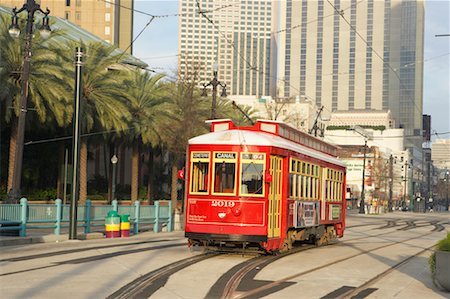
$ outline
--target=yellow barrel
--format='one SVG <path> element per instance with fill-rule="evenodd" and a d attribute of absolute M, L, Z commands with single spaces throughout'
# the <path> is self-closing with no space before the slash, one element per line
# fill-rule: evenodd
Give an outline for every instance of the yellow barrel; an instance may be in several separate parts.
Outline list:
<path fill-rule="evenodd" d="M 120 217 L 116 216 L 105 217 L 105 232 L 106 238 L 115 238 L 120 237 Z"/>
<path fill-rule="evenodd" d="M 129 215 L 125 214 L 126 215 L 120 215 L 120 221 L 121 219 L 120 226 L 120 231 L 121 237 L 129 237 L 130 235 L 130 226 Z"/>

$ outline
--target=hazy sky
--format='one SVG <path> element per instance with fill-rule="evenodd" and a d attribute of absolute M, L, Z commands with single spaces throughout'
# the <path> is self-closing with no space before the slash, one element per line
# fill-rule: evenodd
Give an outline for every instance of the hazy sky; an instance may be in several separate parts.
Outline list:
<path fill-rule="evenodd" d="M 438 138 L 450 138 L 450 78 L 449 74 L 450 64 L 450 37 L 435 37 L 436 34 L 450 34 L 450 0 L 427 0 L 425 10 L 425 26 L 424 75 L 423 88 L 424 104 L 423 113 L 432 115 L 432 131 L 443 134 Z M 178 1 L 137 0 L 134 9 L 157 16 L 166 15 L 172 15 L 167 17 L 156 17 L 145 29 L 146 25 L 152 17 L 136 12 L 135 15 L 134 35 L 136 36 L 145 28 L 134 44 L 133 54 L 148 64 L 153 69 L 159 72 L 166 72 L 176 70 L 177 64 L 178 40 L 178 17 L 173 15 L 178 13 Z"/>

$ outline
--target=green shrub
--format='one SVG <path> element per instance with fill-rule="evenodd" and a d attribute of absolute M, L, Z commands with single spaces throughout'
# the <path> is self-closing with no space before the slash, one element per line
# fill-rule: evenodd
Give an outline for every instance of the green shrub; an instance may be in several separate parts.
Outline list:
<path fill-rule="evenodd" d="M 447 232 L 447 237 L 439 241 L 438 242 L 436 245 L 436 249 L 440 251 L 450 251 L 450 231 L 448 234 Z M 433 276 L 435 275 L 436 267 L 436 255 L 434 251 L 430 257 L 429 257 L 428 261 L 430 269 L 431 272 Z"/>

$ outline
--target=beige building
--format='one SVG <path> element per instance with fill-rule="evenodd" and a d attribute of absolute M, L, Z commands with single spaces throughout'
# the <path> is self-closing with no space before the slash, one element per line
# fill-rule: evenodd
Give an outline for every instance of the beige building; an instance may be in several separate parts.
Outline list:
<path fill-rule="evenodd" d="M 287 0 L 280 2 L 281 29 L 277 35 L 279 47 L 279 61 L 278 75 L 280 79 L 280 95 L 286 97 L 304 95 L 316 100 L 317 106 L 325 106 L 325 112 L 360 110 L 390 111 L 397 127 L 405 129 L 405 148 L 421 149 L 422 135 L 422 97 L 424 30 L 424 1 L 389 0 L 381 1 L 336 0 L 328 1 Z"/>
<path fill-rule="evenodd" d="M 179 71 L 184 76 L 191 76 L 195 73 L 199 75 L 198 79 L 200 84 L 210 82 L 213 77 L 213 66 L 217 65 L 218 79 L 227 85 L 227 94 L 232 95 L 253 96 L 257 97 L 271 95 L 275 92 L 276 84 L 276 47 L 272 33 L 278 24 L 277 13 L 278 1 L 265 0 L 257 1 L 229 1 L 206 0 L 198 1 L 201 12 L 200 14 L 196 0 L 180 0 L 179 7 L 180 18 L 179 27 Z"/>
<path fill-rule="evenodd" d="M 133 14 L 132 12 L 134 0 L 40 0 L 35 1 L 41 5 L 41 9 L 45 11 L 47 7 L 51 11 L 49 16 L 57 16 L 67 20 L 75 24 L 106 41 L 116 45 L 123 50 L 127 49 L 127 53 L 132 53 L 132 47 L 130 47 L 133 35 Z M 21 8 L 26 1 L 22 0 L 0 0 L 0 6 L 13 7 Z M 26 17 L 24 11 L 20 16 Z M 41 13 L 36 13 L 37 17 Z"/>
<path fill-rule="evenodd" d="M 431 150 L 431 158 L 434 166 L 440 169 L 450 169 L 450 139 L 437 139 L 436 141 L 432 143 Z"/>

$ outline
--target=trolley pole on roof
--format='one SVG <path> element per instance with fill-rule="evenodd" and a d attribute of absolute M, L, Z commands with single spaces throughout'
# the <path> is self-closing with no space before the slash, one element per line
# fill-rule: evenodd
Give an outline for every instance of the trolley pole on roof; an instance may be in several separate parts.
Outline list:
<path fill-rule="evenodd" d="M 222 92 L 220 96 L 223 97 L 227 97 L 226 88 L 226 84 L 223 83 L 219 81 L 217 77 L 218 71 L 218 64 L 214 62 L 213 71 L 213 78 L 209 83 L 203 84 L 203 90 L 201 96 L 205 97 L 207 96 L 207 92 L 206 87 L 211 86 L 212 86 L 212 100 L 211 115 L 211 119 L 215 119 L 216 117 L 216 108 L 217 90 L 217 86 L 221 86 L 222 88 Z"/>

